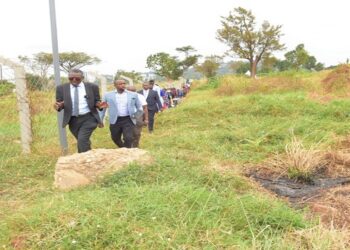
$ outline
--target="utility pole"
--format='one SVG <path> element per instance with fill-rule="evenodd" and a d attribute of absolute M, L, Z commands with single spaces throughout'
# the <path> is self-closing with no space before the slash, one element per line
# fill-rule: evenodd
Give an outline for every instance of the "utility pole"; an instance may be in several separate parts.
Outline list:
<path fill-rule="evenodd" d="M 55 81 L 56 87 L 60 85 L 61 84 L 60 79 L 59 57 L 58 51 L 58 47 L 57 30 L 56 19 L 55 0 L 49 0 L 50 13 L 51 27 L 52 51 L 53 49 L 53 61 L 54 69 Z M 64 110 L 60 112 L 57 112 L 58 127 L 59 131 L 60 143 L 62 151 L 62 154 L 65 155 L 68 153 L 68 148 L 67 137 L 65 128 L 62 127 L 63 115 Z"/>

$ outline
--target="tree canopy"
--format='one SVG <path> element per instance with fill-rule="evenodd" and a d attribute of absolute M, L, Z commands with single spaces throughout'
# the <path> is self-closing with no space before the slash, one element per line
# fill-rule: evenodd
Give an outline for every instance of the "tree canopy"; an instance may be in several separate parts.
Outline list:
<path fill-rule="evenodd" d="M 79 69 L 85 66 L 95 64 L 101 62 L 99 58 L 91 56 L 83 52 L 62 52 L 64 53 L 59 53 L 59 63 L 62 70 L 68 73 L 70 70 L 74 68 Z"/>
<path fill-rule="evenodd" d="M 141 73 L 137 72 L 133 70 L 134 71 L 117 70 L 117 73 L 116 73 L 114 78 L 115 80 L 120 78 L 121 76 L 125 76 L 132 79 L 133 81 L 138 82 L 142 81 L 142 77 Z"/>
<path fill-rule="evenodd" d="M 196 71 L 200 72 L 201 73 L 208 78 L 215 76 L 217 74 L 217 70 L 218 70 L 222 61 L 222 58 L 218 56 L 214 55 L 211 56 L 207 57 L 206 57 L 204 62 L 200 64 L 195 66 Z"/>
<path fill-rule="evenodd" d="M 25 65 L 30 68 L 33 73 L 38 75 L 43 78 L 47 78 L 48 71 L 52 65 L 53 60 L 52 59 L 52 53 L 40 52 L 39 53 L 33 54 L 33 56 L 32 57 L 24 56 L 18 56 L 19 60 Z"/>
<path fill-rule="evenodd" d="M 284 54 L 285 59 L 283 60 L 278 60 L 275 64 L 276 68 L 280 71 L 291 70 L 289 69 L 298 70 L 305 69 L 310 70 L 314 70 L 318 71 L 324 69 L 324 65 L 322 63 L 318 62 L 317 61 L 315 57 L 310 55 L 308 51 L 305 48 L 304 44 L 298 44 L 295 49 L 290 51 Z"/>
<path fill-rule="evenodd" d="M 158 53 L 148 56 L 147 61 L 147 68 L 151 69 L 158 75 L 164 77 L 168 79 L 177 80 L 181 76 L 182 76 L 185 71 L 197 63 L 198 59 L 201 55 L 190 55 L 190 53 L 197 51 L 191 46 L 185 46 L 177 48 L 176 47 L 176 51 L 183 53 L 185 55 L 183 60 L 180 60 L 177 56 L 173 56 L 167 53 L 163 52 Z"/>
<path fill-rule="evenodd" d="M 222 28 L 217 31 L 217 39 L 229 46 L 228 54 L 233 54 L 243 59 L 247 59 L 250 64 L 251 77 L 255 77 L 258 63 L 266 53 L 270 54 L 275 51 L 283 50 L 285 47 L 280 41 L 280 37 L 282 36 L 281 29 L 282 25 L 271 25 L 268 21 L 264 21 L 260 29 L 256 30 L 255 16 L 249 11 L 241 7 L 238 7 L 226 17 L 222 17 Z"/>

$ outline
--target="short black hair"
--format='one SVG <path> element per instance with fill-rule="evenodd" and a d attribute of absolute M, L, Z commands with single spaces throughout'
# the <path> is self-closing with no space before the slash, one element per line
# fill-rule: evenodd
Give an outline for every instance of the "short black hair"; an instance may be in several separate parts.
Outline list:
<path fill-rule="evenodd" d="M 69 73 L 80 73 L 83 78 L 84 76 L 84 72 L 83 71 L 79 69 L 74 68 L 70 70 Z"/>
<path fill-rule="evenodd" d="M 152 78 L 150 81 L 149 79 L 149 83 L 153 85 L 155 82 Z"/>

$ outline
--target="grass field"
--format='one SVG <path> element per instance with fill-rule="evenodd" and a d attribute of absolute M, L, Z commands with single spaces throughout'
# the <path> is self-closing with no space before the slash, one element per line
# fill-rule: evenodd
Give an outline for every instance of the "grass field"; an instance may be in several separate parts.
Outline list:
<path fill-rule="evenodd" d="M 286 144 L 291 140 L 292 134 L 302 139 L 306 145 L 317 143 L 324 148 L 333 147 L 339 139 L 347 135 L 350 128 L 350 101 L 344 98 L 334 98 L 326 104 L 310 98 L 310 93 L 323 94 L 320 81 L 326 72 L 271 76 L 260 79 L 257 85 L 249 79 L 227 76 L 209 82 L 197 82 L 190 94 L 177 108 L 168 110 L 158 115 L 154 134 L 143 133 L 141 147 L 149 151 L 155 158 L 155 164 L 145 168 L 134 164 L 94 185 L 68 192 L 61 192 L 52 188 L 54 165 L 60 154 L 57 135 L 56 115 L 52 108 L 53 93 L 43 92 L 31 93 L 34 137 L 33 154 L 25 156 L 20 154 L 18 115 L 15 108 L 3 108 L 0 117 L 1 162 L 0 167 L 0 247 L 23 249 L 332 249 L 344 249 L 348 246 L 349 232 L 321 227 L 316 219 L 310 219 L 307 211 L 290 208 L 288 204 L 263 191 L 241 174 L 247 164 L 257 164 L 278 153 L 283 153 Z M 108 128 L 95 130 L 92 140 L 94 148 L 115 148 L 109 136 Z M 15 95 L 9 94 L 0 99 L 2 107 L 15 107 Z M 70 153 L 75 152 L 75 142 L 69 134 Z"/>

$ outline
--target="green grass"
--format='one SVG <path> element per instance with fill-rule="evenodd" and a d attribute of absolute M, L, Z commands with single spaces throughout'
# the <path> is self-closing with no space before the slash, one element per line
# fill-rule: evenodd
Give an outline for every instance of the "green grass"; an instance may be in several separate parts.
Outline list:
<path fill-rule="evenodd" d="M 300 90 L 296 92 L 239 94 L 231 96 L 217 95 L 216 89 L 220 88 L 220 79 L 210 85 L 193 90 L 178 108 L 167 110 L 156 117 L 155 134 L 142 133 L 141 147 L 151 152 L 156 162 L 148 167 L 132 165 L 94 185 L 68 192 L 61 192 L 52 188 L 54 165 L 60 153 L 57 136 L 56 113 L 51 110 L 53 93 L 33 93 L 32 98 L 35 115 L 33 121 L 34 141 L 32 155 L 20 155 L 18 113 L 13 109 L 3 109 L 0 118 L 0 137 L 5 143 L 1 143 L 0 186 L 0 245 L 10 249 L 17 240 L 27 249 L 218 249 L 228 248 L 239 249 L 286 249 L 299 248 L 301 244 L 291 241 L 290 235 L 301 230 L 311 230 L 317 223 L 304 219 L 304 211 L 296 211 L 283 202 L 259 191 L 245 178 L 238 174 L 243 169 L 244 163 L 259 163 L 278 152 L 283 152 L 286 143 L 291 139 L 291 130 L 307 144 L 321 141 L 324 148 L 334 144 L 337 138 L 345 136 L 350 128 L 349 118 L 350 100 L 336 100 L 327 104 L 316 103 L 308 98 L 306 93 Z M 94 148 L 115 148 L 110 138 L 108 128 L 95 130 L 92 140 Z M 15 97 L 10 95 L 0 99 L 0 105 L 15 105 Z M 232 166 L 233 171 L 219 172 L 213 169 L 219 165 Z M 75 143 L 68 130 L 70 151 L 75 153 Z M 324 241 L 315 234 L 312 238 L 320 247 Z"/>
<path fill-rule="evenodd" d="M 178 248 L 185 247 L 207 247 L 250 246 L 252 242 L 252 235 L 257 236 L 256 241 L 265 238 L 273 238 L 276 242 L 282 233 L 292 228 L 303 228 L 307 225 L 300 214 L 294 212 L 281 202 L 269 201 L 267 197 L 256 195 L 251 187 L 239 177 L 231 175 L 222 176 L 214 172 L 207 172 L 201 173 L 201 166 L 188 165 L 181 160 L 175 165 L 172 160 L 166 160 L 159 163 L 143 169 L 135 164 L 108 178 L 95 186 L 66 193 L 55 193 L 48 197 L 39 198 L 37 203 L 10 217 L 2 228 L 4 233 L 2 238 L 5 242 L 11 239 L 10 233 L 16 232 L 26 238 L 27 247 L 48 249 L 60 247 L 65 249 L 76 248 L 132 248 L 136 246 L 143 249 L 154 249 L 172 247 Z"/>

